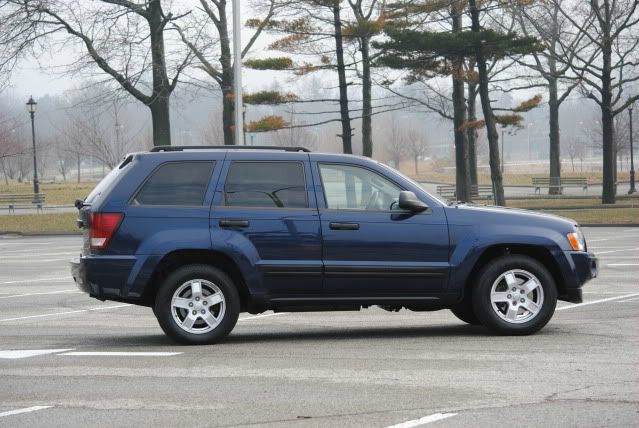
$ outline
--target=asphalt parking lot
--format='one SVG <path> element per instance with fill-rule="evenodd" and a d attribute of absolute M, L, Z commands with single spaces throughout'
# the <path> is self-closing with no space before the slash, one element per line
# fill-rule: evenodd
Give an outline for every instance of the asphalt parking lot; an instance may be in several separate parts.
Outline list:
<path fill-rule="evenodd" d="M 76 291 L 66 261 L 79 251 L 80 237 L 50 237 L 32 238 L 0 237 L 0 426 L 319 426 L 487 426 L 639 426 L 639 228 L 586 228 L 589 247 L 601 258 L 600 277 L 585 286 L 585 305 L 561 304 L 547 328 L 531 337 L 496 337 L 479 327 L 466 326 L 447 311 L 428 313 L 389 313 L 376 308 L 357 312 L 242 315 L 237 327 L 222 345 L 198 347 L 177 346 L 163 335 L 150 309 L 109 302 L 102 303 Z"/>

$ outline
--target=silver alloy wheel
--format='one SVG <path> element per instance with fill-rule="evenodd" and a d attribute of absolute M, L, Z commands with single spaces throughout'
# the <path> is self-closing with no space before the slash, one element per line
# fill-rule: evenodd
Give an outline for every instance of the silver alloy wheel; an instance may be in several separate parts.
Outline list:
<path fill-rule="evenodd" d="M 523 270 L 516 269 L 510 270 L 500 275 L 492 285 L 490 297 L 492 307 L 495 312 L 500 318 L 509 323 L 518 324 L 530 321 L 540 313 L 544 299 L 544 293 L 540 281 L 530 272 Z"/>
<path fill-rule="evenodd" d="M 171 302 L 171 312 L 174 320 L 181 329 L 189 333 L 196 334 L 203 334 L 209 332 L 217 327 L 222 320 L 226 309 L 226 304 L 224 296 L 221 290 L 214 284 L 208 280 L 200 279 L 193 279 L 183 284 L 174 292 Z"/>

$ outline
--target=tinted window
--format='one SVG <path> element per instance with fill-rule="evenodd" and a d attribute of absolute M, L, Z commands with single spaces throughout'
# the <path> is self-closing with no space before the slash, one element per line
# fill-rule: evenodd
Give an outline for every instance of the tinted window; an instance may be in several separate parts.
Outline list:
<path fill-rule="evenodd" d="M 225 185 L 225 200 L 227 206 L 262 207 L 297 208 L 307 208 L 307 198 L 305 182 L 304 167 L 301 162 L 233 162 L 230 167 Z"/>
<path fill-rule="evenodd" d="M 320 164 L 319 167 L 327 208 L 332 209 L 350 209 L 376 211 L 383 211 L 392 209 L 391 205 L 398 200 L 401 189 L 393 183 L 379 174 L 365 168 L 350 165 L 328 164 Z"/>
<path fill-rule="evenodd" d="M 190 206 L 201 206 L 214 168 L 215 162 L 171 162 L 163 165 L 156 169 L 137 194 L 132 203 L 138 205 Z"/>

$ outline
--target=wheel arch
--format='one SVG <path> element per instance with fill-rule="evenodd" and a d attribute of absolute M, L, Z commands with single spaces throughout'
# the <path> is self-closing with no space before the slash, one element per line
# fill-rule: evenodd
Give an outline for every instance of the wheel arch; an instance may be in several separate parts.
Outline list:
<path fill-rule="evenodd" d="M 477 259 L 465 281 L 463 291 L 464 297 L 469 295 L 482 268 L 491 261 L 499 257 L 507 255 L 521 255 L 533 258 L 539 262 L 547 268 L 554 279 L 558 292 L 560 292 L 565 288 L 563 279 L 559 265 L 552 254 L 551 250 L 544 246 L 539 245 L 521 244 L 496 244 L 484 249 Z"/>
<path fill-rule="evenodd" d="M 170 273 L 179 268 L 187 265 L 200 264 L 208 265 L 219 269 L 229 276 L 237 288 L 240 299 L 241 311 L 246 311 L 249 307 L 251 303 L 251 294 L 248 287 L 247 282 L 238 265 L 230 256 L 222 252 L 214 250 L 190 249 L 179 249 L 166 254 L 157 264 L 145 288 L 141 299 L 144 304 L 152 306 L 158 291 L 159 285 Z"/>

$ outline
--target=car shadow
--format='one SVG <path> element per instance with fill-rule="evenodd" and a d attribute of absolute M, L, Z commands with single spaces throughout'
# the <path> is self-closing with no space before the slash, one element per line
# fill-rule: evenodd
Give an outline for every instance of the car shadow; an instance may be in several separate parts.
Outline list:
<path fill-rule="evenodd" d="M 315 341 L 345 341 L 367 339 L 402 339 L 448 337 L 472 337 L 491 336 L 490 332 L 482 326 L 461 325 L 445 326 L 417 326 L 407 327 L 403 326 L 391 327 L 374 327 L 340 328 L 329 327 L 325 328 L 317 328 L 287 332 L 234 332 L 224 340 L 224 343 L 236 344 L 266 342 Z"/>

